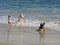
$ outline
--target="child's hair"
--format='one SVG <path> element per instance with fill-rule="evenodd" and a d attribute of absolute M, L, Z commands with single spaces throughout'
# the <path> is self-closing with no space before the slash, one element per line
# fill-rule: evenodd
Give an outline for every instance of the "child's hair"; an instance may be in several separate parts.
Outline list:
<path fill-rule="evenodd" d="M 10 15 L 7 16 L 10 17 Z"/>

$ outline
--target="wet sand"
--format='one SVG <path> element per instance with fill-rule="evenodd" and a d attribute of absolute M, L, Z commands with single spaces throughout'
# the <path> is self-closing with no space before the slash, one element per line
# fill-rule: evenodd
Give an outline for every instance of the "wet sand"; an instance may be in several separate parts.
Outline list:
<path fill-rule="evenodd" d="M 6 24 L 0 24 L 0 44 L 3 43 L 4 44 L 5 42 L 5 44 L 18 45 L 59 45 L 60 43 L 60 31 L 53 30 L 49 29 L 45 29 L 45 34 L 41 34 L 35 30 L 39 29 L 38 28 L 32 27 L 20 27 L 22 26 L 18 27 L 14 26 L 10 29 L 9 28 L 10 31 L 8 36 L 8 28 Z"/>
<path fill-rule="evenodd" d="M 4 43 L 0 43 L 0 45 L 11 45 L 13 44 Z"/>

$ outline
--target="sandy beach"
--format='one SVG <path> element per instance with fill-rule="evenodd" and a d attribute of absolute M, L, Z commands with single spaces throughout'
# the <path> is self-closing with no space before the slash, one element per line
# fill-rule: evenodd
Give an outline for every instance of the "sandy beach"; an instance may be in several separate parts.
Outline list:
<path fill-rule="evenodd" d="M 4 43 L 0 43 L 0 45 L 11 45 L 13 44 Z"/>
<path fill-rule="evenodd" d="M 8 33 L 8 28 L 6 24 L 0 24 L 0 45 L 59 45 L 60 43 L 60 31 L 49 29 L 45 29 L 45 34 L 41 35 L 42 34 L 38 34 L 40 33 L 35 30 L 39 29 L 35 27 L 26 27 L 18 26 L 20 27 L 14 26 L 10 29 L 9 36 Z"/>

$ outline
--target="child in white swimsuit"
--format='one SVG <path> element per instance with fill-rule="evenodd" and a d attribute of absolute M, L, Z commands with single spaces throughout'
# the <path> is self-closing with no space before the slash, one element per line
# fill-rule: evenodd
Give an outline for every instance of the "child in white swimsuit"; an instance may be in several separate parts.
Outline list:
<path fill-rule="evenodd" d="M 11 24 L 11 18 L 8 14 L 8 24 Z"/>

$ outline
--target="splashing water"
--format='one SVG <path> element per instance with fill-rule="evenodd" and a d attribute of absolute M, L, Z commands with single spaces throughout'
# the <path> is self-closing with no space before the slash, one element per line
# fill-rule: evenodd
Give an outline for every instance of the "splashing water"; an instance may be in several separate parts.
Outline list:
<path fill-rule="evenodd" d="M 25 22 L 17 22 L 17 18 L 16 18 L 12 16 L 13 18 L 12 18 L 12 24 L 13 26 L 28 26 L 28 27 L 39 27 L 41 22 L 46 22 L 45 27 L 52 29 L 59 30 L 60 29 L 60 25 L 58 21 L 57 22 L 54 22 L 54 21 L 49 21 L 49 22 L 46 22 L 47 21 L 33 20 L 33 19 L 25 19 Z M 7 23 L 7 16 L 0 16 L 0 20 L 1 22 L 0 23 L 4 23 L 5 24 Z M 17 23 L 16 22 L 17 22 Z"/>

